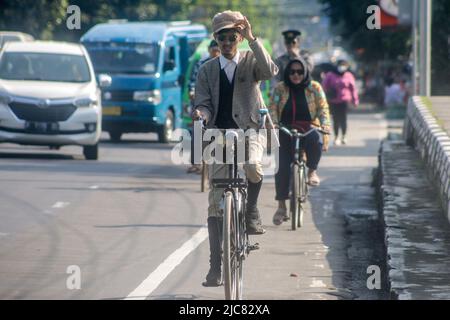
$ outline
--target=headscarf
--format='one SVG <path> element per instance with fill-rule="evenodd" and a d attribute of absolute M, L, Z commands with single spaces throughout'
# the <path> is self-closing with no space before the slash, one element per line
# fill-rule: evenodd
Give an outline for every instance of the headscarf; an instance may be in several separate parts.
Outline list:
<path fill-rule="evenodd" d="M 305 61 L 302 57 L 294 57 L 296 58 L 291 59 L 287 65 L 284 72 L 284 83 L 291 89 L 296 92 L 300 90 L 304 90 L 307 86 L 308 87 L 311 82 L 311 76 L 308 69 L 307 65 Z M 297 84 L 292 83 L 290 79 L 290 70 L 293 63 L 299 63 L 301 64 L 304 71 L 303 74 L 303 79 L 301 83 Z"/>

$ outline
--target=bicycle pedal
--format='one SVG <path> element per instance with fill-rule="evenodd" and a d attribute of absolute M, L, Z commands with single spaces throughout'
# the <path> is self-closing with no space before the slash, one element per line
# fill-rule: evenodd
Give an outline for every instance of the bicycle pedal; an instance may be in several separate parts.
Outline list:
<path fill-rule="evenodd" d="M 259 243 L 254 243 L 256 244 L 250 245 L 248 246 L 248 250 L 250 251 L 259 250 L 260 248 Z"/>

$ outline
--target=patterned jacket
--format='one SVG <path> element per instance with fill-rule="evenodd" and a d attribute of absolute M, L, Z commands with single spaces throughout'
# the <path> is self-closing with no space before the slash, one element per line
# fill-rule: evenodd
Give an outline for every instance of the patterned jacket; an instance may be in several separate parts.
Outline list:
<path fill-rule="evenodd" d="M 315 81 L 311 81 L 310 85 L 305 90 L 306 99 L 308 104 L 309 110 L 313 124 L 317 126 L 331 125 L 328 103 L 324 92 L 320 84 Z M 284 108 L 289 98 L 290 93 L 289 88 L 284 82 L 279 82 L 277 86 L 275 87 L 273 95 L 271 97 L 271 101 L 269 109 L 272 120 L 274 124 L 278 125 Z"/>

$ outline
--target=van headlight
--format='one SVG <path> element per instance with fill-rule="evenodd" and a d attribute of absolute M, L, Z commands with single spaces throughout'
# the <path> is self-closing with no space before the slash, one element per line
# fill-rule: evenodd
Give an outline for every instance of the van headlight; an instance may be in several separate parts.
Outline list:
<path fill-rule="evenodd" d="M 150 91 L 135 91 L 133 95 L 133 99 L 136 101 L 143 101 L 152 103 L 156 105 L 161 103 L 161 94 L 160 90 L 152 90 Z"/>
<path fill-rule="evenodd" d="M 89 98 L 79 98 L 81 99 L 76 99 L 74 102 L 75 106 L 80 107 L 94 107 L 98 105 L 98 101 L 97 99 Z"/>

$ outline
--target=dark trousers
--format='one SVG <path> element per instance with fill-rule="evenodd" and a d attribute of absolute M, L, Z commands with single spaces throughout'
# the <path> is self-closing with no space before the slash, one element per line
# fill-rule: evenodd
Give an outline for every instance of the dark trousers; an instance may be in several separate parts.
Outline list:
<path fill-rule="evenodd" d="M 335 104 L 331 103 L 330 106 L 333 122 L 334 133 L 336 137 L 337 137 L 339 133 L 339 129 L 341 129 L 343 135 L 345 136 L 347 132 L 347 116 L 348 110 L 350 103 L 348 102 L 342 102 L 344 103 Z"/>
<path fill-rule="evenodd" d="M 289 193 L 291 169 L 291 163 L 293 162 L 295 147 L 290 136 L 280 130 L 279 132 L 280 136 L 280 142 L 279 157 L 278 170 L 275 176 L 276 196 L 275 200 L 285 200 L 289 199 Z M 320 161 L 322 153 L 323 140 L 322 135 L 315 131 L 302 140 L 302 148 L 305 152 L 307 157 L 307 162 L 306 164 L 309 169 L 316 170 Z"/>

